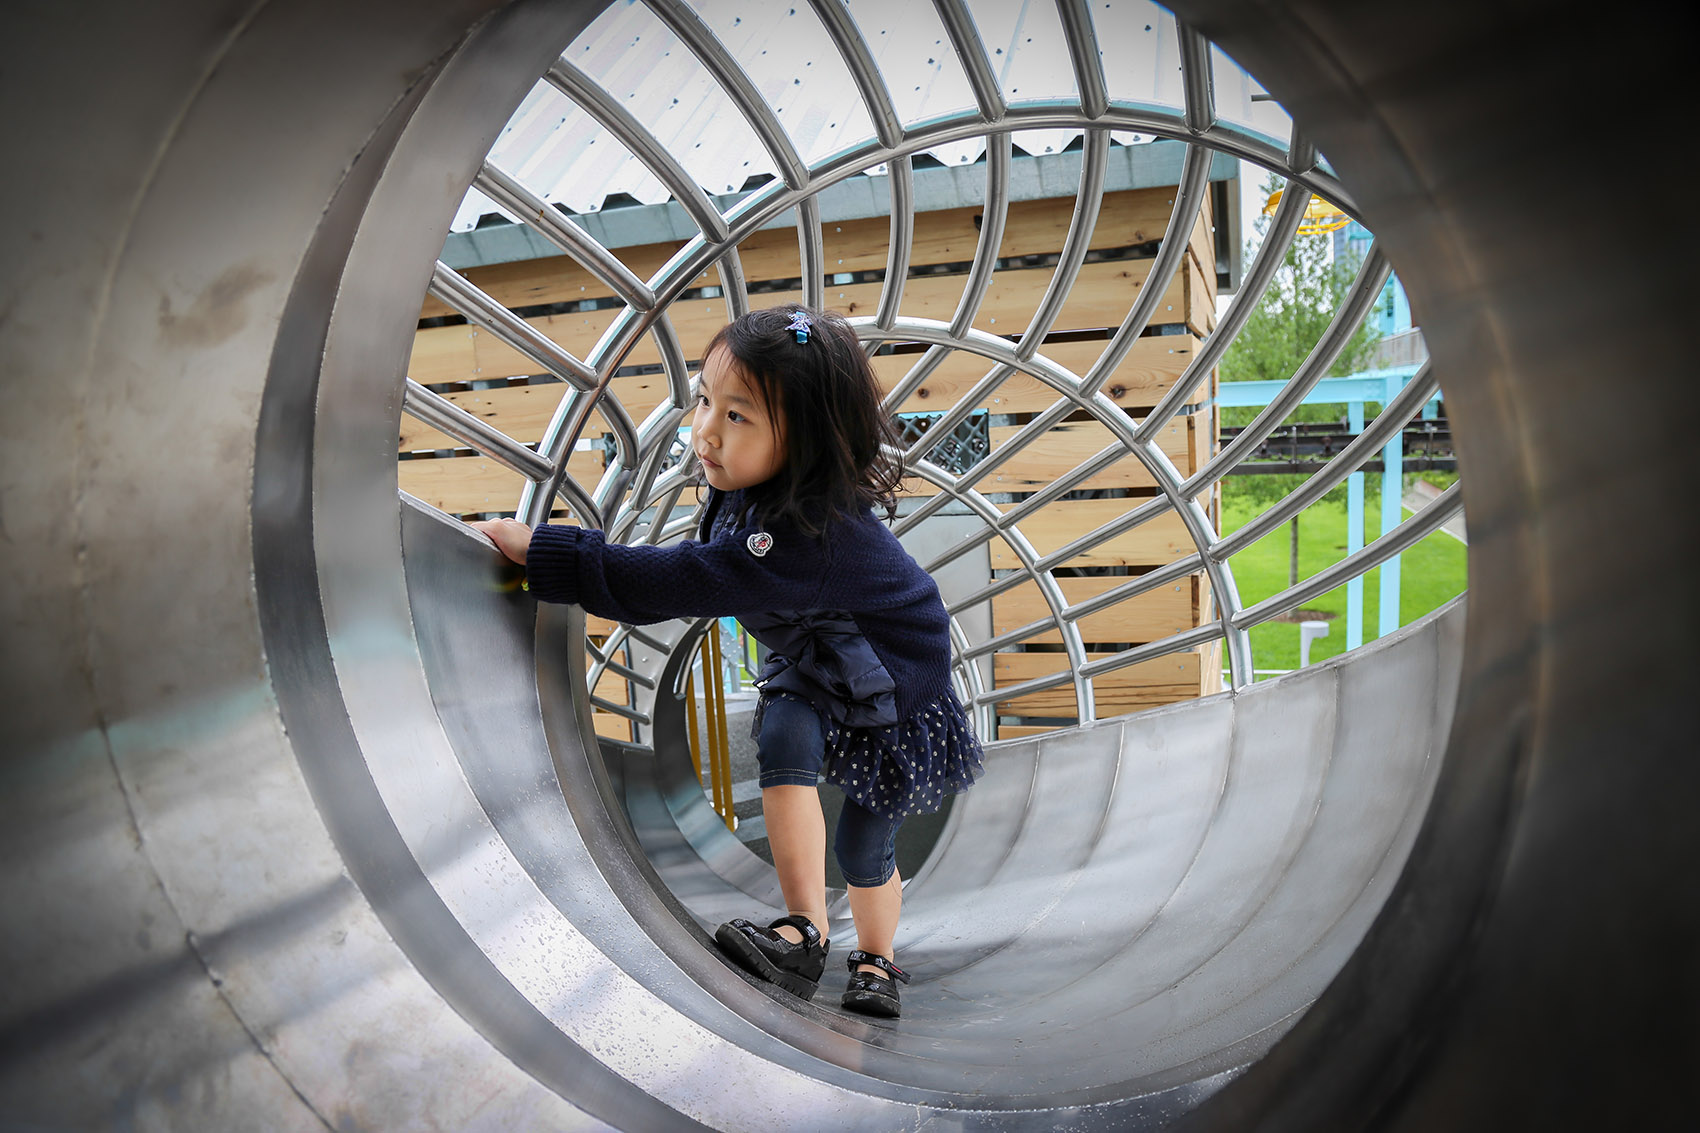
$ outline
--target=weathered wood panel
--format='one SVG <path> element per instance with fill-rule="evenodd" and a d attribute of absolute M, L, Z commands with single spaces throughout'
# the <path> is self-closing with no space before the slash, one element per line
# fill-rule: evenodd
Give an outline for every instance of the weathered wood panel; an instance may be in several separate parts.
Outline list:
<path fill-rule="evenodd" d="M 513 377 L 543 372 L 540 365 L 486 330 L 471 325 L 426 328 L 417 332 L 407 374 L 424 385 Z M 1056 326 L 1074 329 L 1116 327 L 1133 304 L 1152 263 L 1144 259 L 1085 265 Z M 974 326 L 994 334 L 1017 334 L 1025 328 L 1049 281 L 1049 270 L 1030 269 L 995 273 Z M 525 321 L 580 360 L 586 358 L 620 312 L 611 310 L 537 316 Z M 905 289 L 902 315 L 948 322 L 959 303 L 966 275 L 913 279 Z M 725 305 L 716 299 L 675 303 L 669 311 L 687 359 L 699 359 L 703 348 L 725 322 Z M 828 288 L 825 305 L 846 315 L 871 314 L 877 307 L 881 284 L 870 283 Z M 1178 273 L 1166 289 L 1151 323 L 1185 323 L 1187 307 L 1186 273 Z M 659 364 L 661 355 L 651 336 L 645 335 L 622 360 L 621 365 Z M 752 296 L 756 307 L 801 302 L 801 292 L 785 291 Z"/>
<path fill-rule="evenodd" d="M 1079 629 L 1084 642 L 1147 643 L 1193 628 L 1194 622 L 1194 586 L 1189 579 L 1123 601 L 1079 620 Z M 1028 583 L 992 600 L 994 636 L 1009 632 L 1049 615 L 1049 609 L 1035 583 Z M 1071 605 L 1106 592 L 1130 581 L 1128 577 L 1090 577 L 1057 579 L 1065 600 Z M 1060 643 L 1063 635 L 1053 628 L 1027 639 L 1027 643 Z"/>
<path fill-rule="evenodd" d="M 1182 373 L 1197 349 L 1198 340 L 1190 335 L 1150 335 L 1137 339 L 1102 391 L 1114 402 L 1125 408 L 1147 408 L 1156 404 Z M 938 366 L 899 409 L 903 412 L 935 412 L 948 410 L 993 368 L 994 364 L 979 356 L 958 350 Z M 1006 379 L 982 405 L 992 413 L 1041 412 L 1062 396 L 1048 384 L 1021 372 Z M 1083 377 L 1103 354 L 1109 340 L 1101 339 L 1046 343 L 1039 353 L 1071 372 Z M 873 367 L 885 390 L 895 387 L 923 355 L 918 353 L 875 356 Z M 1202 385 L 1189 400 L 1195 404 L 1210 395 Z"/>
<path fill-rule="evenodd" d="M 563 383 L 453 392 L 445 396 L 461 408 L 497 427 L 513 439 L 530 445 L 540 441 L 562 397 L 569 389 Z M 398 447 L 401 452 L 431 451 L 468 446 L 461 441 L 404 413 L 400 425 Z M 580 443 L 581 447 L 608 432 L 609 428 L 601 414 L 593 412 L 588 420 Z"/>
<path fill-rule="evenodd" d="M 612 290 L 566 255 L 469 268 L 462 274 L 491 296 L 511 308 L 611 297 Z M 1129 247 L 1160 239 L 1167 225 L 1174 189 L 1160 187 L 1106 194 L 1091 244 L 1094 249 Z M 926 212 L 916 217 L 911 263 L 915 267 L 972 261 L 978 246 L 980 206 Z M 1059 252 L 1065 242 L 1073 210 L 1073 197 L 1012 203 L 999 255 L 1003 258 Z M 828 273 L 875 271 L 887 267 L 889 218 L 877 217 L 822 225 L 824 260 Z M 770 229 L 756 232 L 738 247 L 746 278 L 752 282 L 797 278 L 800 268 L 795 229 Z M 657 243 L 613 249 L 614 254 L 641 279 L 652 279 L 682 244 Z M 420 318 L 439 317 L 455 313 L 444 303 L 427 295 Z M 688 287 L 719 285 L 718 274 L 711 269 L 692 280 Z M 1206 227 L 1202 221 L 1195 229 L 1195 241 Z M 1206 262 L 1215 262 L 1212 250 Z"/>
<path fill-rule="evenodd" d="M 610 713 L 592 712 L 593 729 L 598 736 L 628 742 L 632 741 L 632 724 L 624 718 Z"/>
<path fill-rule="evenodd" d="M 1107 429 L 1095 420 L 1070 422 L 1049 429 L 1044 436 L 1028 444 L 1006 464 L 974 486 L 986 493 L 1033 492 L 1054 482 L 1116 441 Z M 1157 481 L 1143 463 L 1129 452 L 1108 468 L 1084 480 L 1074 490 L 1154 487 Z M 1159 446 L 1183 475 L 1192 472 L 1191 418 L 1179 418 L 1158 432 Z M 996 426 L 989 430 L 994 451 L 1020 431 L 1019 426 Z M 929 482 L 916 478 L 908 489 L 915 495 L 933 495 L 939 490 Z"/>
<path fill-rule="evenodd" d="M 1101 718 L 1198 697 L 1200 688 L 1201 659 L 1196 651 L 1161 657 L 1107 673 L 1093 682 L 1096 711 Z M 1062 653 L 1028 653 L 994 654 L 994 676 L 999 687 L 1006 687 L 1068 669 L 1068 657 Z M 1074 717 L 1078 710 L 1072 683 L 1014 698 L 999 705 L 997 711 L 1008 716 Z"/>
<path fill-rule="evenodd" d="M 1129 409 L 1148 408 L 1160 400 L 1191 359 L 1198 341 L 1187 335 L 1146 336 L 1137 340 L 1103 392 L 1115 402 Z M 445 395 L 450 401 L 487 420 L 523 443 L 538 442 L 566 388 L 561 383 L 451 392 Z M 946 360 L 902 406 L 901 412 L 942 412 L 951 408 L 991 369 L 988 361 L 959 351 Z M 987 411 L 1001 414 L 1039 412 L 1056 402 L 1060 396 L 1051 386 L 1019 372 L 1005 380 L 982 404 Z M 615 377 L 610 386 L 634 420 L 640 421 L 669 395 L 664 373 Z M 1085 373 L 1101 355 L 1106 340 L 1049 344 L 1042 353 L 1076 373 Z M 455 443 L 441 433 L 404 414 L 401 423 L 399 450 L 412 451 L 450 447 Z M 920 358 L 920 354 L 878 356 L 872 361 L 877 376 L 888 392 Z M 1193 395 L 1194 403 L 1210 396 L 1210 386 L 1200 385 Z M 593 418 L 593 433 L 602 430 Z"/>
<path fill-rule="evenodd" d="M 398 461 L 398 482 L 401 490 L 449 514 L 460 515 L 474 513 L 513 511 L 525 482 L 523 477 L 484 456 L 474 456 Z M 568 462 L 569 474 L 588 489 L 593 489 L 603 473 L 603 461 L 600 452 L 588 451 L 574 454 Z"/>
<path fill-rule="evenodd" d="M 1070 566 L 1158 566 L 1191 553 L 1196 549 L 1180 518 L 1171 511 L 1116 537 L 1069 561 Z M 1018 526 L 1042 557 L 1121 516 L 1142 500 L 1105 500 L 1063 501 L 1048 506 Z M 990 564 L 993 569 L 1015 568 L 1022 564 L 1001 538 L 990 544 Z M 1015 505 L 1004 505 L 1006 511 Z"/>

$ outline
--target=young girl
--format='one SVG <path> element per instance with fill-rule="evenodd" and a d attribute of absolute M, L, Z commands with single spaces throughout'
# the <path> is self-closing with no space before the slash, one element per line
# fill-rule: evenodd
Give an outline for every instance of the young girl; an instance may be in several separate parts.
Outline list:
<path fill-rule="evenodd" d="M 718 927 L 716 941 L 739 966 L 806 999 L 816 992 L 829 950 L 825 882 L 825 825 L 816 786 L 821 773 L 847 795 L 834 842 L 857 934 L 843 1007 L 890 1018 L 899 1015 L 898 983 L 909 979 L 894 963 L 893 941 L 902 902 L 893 844 L 905 815 L 938 810 L 947 795 L 968 788 L 981 772 L 981 750 L 950 684 L 948 620 L 934 581 L 907 554 L 873 507 L 892 519 L 901 472 L 875 377 L 851 327 L 838 315 L 797 306 L 753 311 L 720 330 L 705 353 L 691 441 L 710 490 L 696 540 L 662 547 L 608 544 L 600 531 L 564 526 L 529 528 L 513 519 L 474 524 L 527 571 L 530 592 L 540 600 L 577 603 L 593 614 L 640 625 L 678 617 L 735 616 L 771 653 L 756 684 L 762 689 L 755 725 L 766 830 L 789 914 L 763 928 L 741 918 Z"/>

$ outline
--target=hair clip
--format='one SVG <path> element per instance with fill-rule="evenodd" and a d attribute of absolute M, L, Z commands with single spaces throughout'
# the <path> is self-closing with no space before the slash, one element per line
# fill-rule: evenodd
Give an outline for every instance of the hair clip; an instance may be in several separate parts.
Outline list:
<path fill-rule="evenodd" d="M 794 332 L 797 344 L 806 344 L 809 340 L 809 336 L 812 323 L 806 312 L 801 309 L 795 309 L 790 322 L 785 329 Z"/>

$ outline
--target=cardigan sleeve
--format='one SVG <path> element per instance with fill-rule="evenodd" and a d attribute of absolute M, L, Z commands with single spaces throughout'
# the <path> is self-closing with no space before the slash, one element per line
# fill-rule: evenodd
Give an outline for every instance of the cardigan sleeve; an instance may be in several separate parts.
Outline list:
<path fill-rule="evenodd" d="M 751 526 L 731 530 L 708 542 L 686 541 L 664 546 L 609 544 L 599 530 L 543 524 L 534 530 L 527 554 L 527 583 L 533 596 L 543 601 L 578 604 L 591 614 L 634 624 L 647 624 L 679 617 L 734 616 L 746 611 L 809 608 L 822 589 L 825 560 L 818 545 L 795 533 L 764 533 Z"/>

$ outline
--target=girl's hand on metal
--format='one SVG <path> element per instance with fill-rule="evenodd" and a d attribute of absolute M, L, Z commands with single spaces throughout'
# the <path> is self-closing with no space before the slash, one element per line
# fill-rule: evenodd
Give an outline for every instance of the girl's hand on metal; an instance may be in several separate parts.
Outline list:
<path fill-rule="evenodd" d="M 491 521 L 474 521 L 468 525 L 486 536 L 504 555 L 517 564 L 525 565 L 532 529 L 518 520 L 505 518 Z"/>

